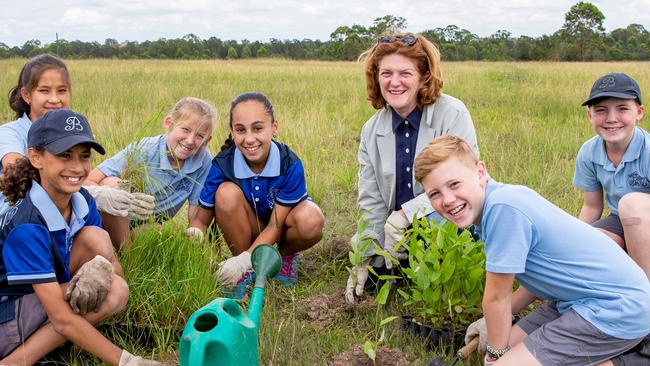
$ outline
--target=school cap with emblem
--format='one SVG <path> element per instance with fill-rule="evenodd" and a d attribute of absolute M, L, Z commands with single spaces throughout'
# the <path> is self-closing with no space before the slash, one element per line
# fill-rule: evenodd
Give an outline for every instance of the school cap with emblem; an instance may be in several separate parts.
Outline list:
<path fill-rule="evenodd" d="M 591 105 L 598 99 L 609 97 L 624 99 L 636 99 L 642 105 L 640 88 L 636 81 L 624 73 L 610 73 L 599 78 L 593 85 L 587 100 L 582 103 L 582 106 Z"/>
<path fill-rule="evenodd" d="M 28 132 L 28 147 L 39 147 L 44 148 L 52 154 L 57 155 L 62 153 L 79 144 L 83 144 L 93 148 L 102 155 L 105 154 L 105 150 L 100 144 L 95 141 L 89 124 L 86 118 L 82 115 L 67 109 L 59 109 L 50 111 L 32 123 Z"/>

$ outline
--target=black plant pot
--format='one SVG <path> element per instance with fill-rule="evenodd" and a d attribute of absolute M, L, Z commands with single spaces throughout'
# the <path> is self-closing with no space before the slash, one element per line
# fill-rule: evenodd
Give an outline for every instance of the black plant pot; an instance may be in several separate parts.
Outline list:
<path fill-rule="evenodd" d="M 443 348 L 448 348 L 450 347 L 455 351 L 461 348 L 464 344 L 465 329 L 459 330 L 454 330 L 446 328 L 438 328 L 425 324 L 421 324 L 414 320 L 413 315 L 405 315 L 400 317 L 400 325 L 402 330 L 412 334 L 424 340 L 426 342 L 428 349 Z"/>

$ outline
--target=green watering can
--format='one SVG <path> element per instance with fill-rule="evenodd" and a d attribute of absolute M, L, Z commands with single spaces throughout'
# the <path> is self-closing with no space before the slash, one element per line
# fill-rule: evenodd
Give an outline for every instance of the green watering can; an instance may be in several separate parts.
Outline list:
<path fill-rule="evenodd" d="M 256 247 L 252 253 L 251 262 L 256 274 L 255 284 L 251 297 L 247 314 L 244 313 L 241 307 L 235 300 L 228 298 L 217 298 L 196 312 L 190 317 L 181 337 L 180 344 L 180 366 L 252 366 L 259 365 L 258 339 L 261 314 L 264 300 L 264 288 L 268 279 L 276 275 L 281 268 L 281 258 L 277 248 L 267 244 L 263 244 Z"/>

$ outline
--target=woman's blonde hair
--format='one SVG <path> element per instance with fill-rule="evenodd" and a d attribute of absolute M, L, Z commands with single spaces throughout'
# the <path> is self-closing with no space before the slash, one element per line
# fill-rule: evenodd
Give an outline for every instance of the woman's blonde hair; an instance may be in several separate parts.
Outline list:
<path fill-rule="evenodd" d="M 172 118 L 174 128 L 180 124 L 180 123 L 198 118 L 202 126 L 208 123 L 210 134 L 215 127 L 217 115 L 217 109 L 209 103 L 201 99 L 193 97 L 184 97 L 177 102 L 168 115 Z"/>
<path fill-rule="evenodd" d="M 418 90 L 417 99 L 417 106 L 421 109 L 425 106 L 434 103 L 440 94 L 443 86 L 442 72 L 440 66 L 440 53 L 436 46 L 422 35 L 415 33 L 386 35 L 387 39 L 394 39 L 390 42 L 383 42 L 384 37 L 380 37 L 379 41 L 359 56 L 359 61 L 365 61 L 365 71 L 367 98 L 376 110 L 385 107 L 387 103 L 382 96 L 378 80 L 378 64 L 386 55 L 399 54 L 414 60 L 422 79 L 422 87 Z M 410 37 L 415 37 L 415 42 L 409 45 L 401 40 Z"/>
<path fill-rule="evenodd" d="M 427 145 L 417 156 L 414 163 L 414 174 L 416 181 L 420 182 L 433 170 L 440 164 L 452 156 L 458 157 L 462 162 L 467 164 L 467 166 L 474 167 L 479 160 L 469 144 L 463 138 L 453 135 L 445 135 L 433 139 Z"/>

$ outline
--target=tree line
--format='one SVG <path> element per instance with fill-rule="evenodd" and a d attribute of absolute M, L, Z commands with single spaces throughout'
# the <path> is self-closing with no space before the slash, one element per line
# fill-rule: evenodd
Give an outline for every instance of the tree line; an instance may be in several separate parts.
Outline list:
<path fill-rule="evenodd" d="M 216 37 L 201 39 L 194 34 L 189 34 L 177 39 L 162 39 L 141 42 L 131 41 L 122 42 L 109 38 L 102 43 L 60 40 L 44 45 L 38 40 L 29 40 L 20 47 L 9 47 L 0 41 L 0 58 L 29 57 L 42 53 L 50 53 L 71 59 L 96 58 L 141 59 L 237 59 L 273 57 L 302 60 L 306 59 L 327 60 L 354 60 L 382 34 L 403 31 L 406 27 L 406 19 L 391 14 L 375 19 L 370 27 L 355 24 L 351 26 L 341 26 L 332 32 L 328 41 L 305 39 L 271 39 L 267 42 L 240 40 L 222 40 Z M 577 2 L 565 15 L 565 21 L 562 27 L 554 33 L 537 37 L 522 36 L 514 37 L 508 30 L 499 30 L 487 37 L 480 37 L 468 30 L 452 25 L 441 28 L 429 29 L 419 32 L 437 45 L 444 60 L 527 61 L 589 61 L 650 60 L 650 33 L 641 24 L 633 24 L 606 33 L 603 24 L 605 16 L 595 5 L 587 2 Z"/>

